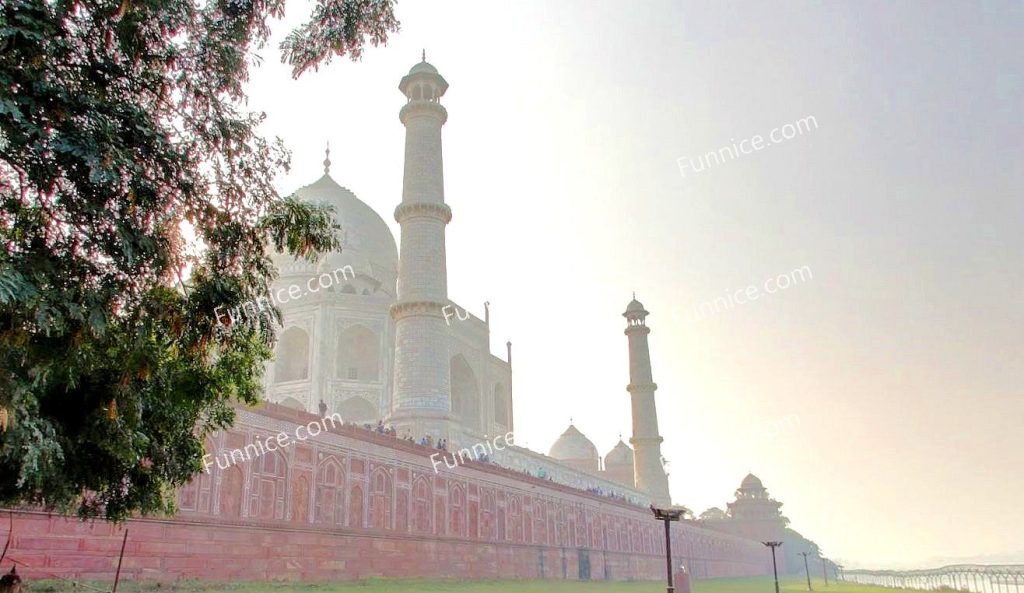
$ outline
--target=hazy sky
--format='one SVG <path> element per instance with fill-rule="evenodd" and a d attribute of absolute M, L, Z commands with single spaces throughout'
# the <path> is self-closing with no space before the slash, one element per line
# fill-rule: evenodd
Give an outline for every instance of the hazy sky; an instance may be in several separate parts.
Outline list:
<path fill-rule="evenodd" d="M 506 338 L 514 343 L 514 390 L 517 440 L 545 452 L 570 419 L 606 453 L 630 427 L 624 310 L 633 290 L 647 308 L 658 407 L 673 497 L 696 511 L 725 504 L 748 470 L 760 476 L 797 529 L 851 566 L 927 565 L 942 557 L 1024 553 L 1024 373 L 1021 362 L 1024 327 L 1024 225 L 1021 106 L 1024 102 L 1024 3 L 936 2 L 767 3 L 763 2 L 409 2 L 397 5 L 402 31 L 356 64 L 343 60 L 293 82 L 271 47 L 250 85 L 250 107 L 268 112 L 265 133 L 282 137 L 293 152 L 293 171 L 279 185 L 287 193 L 321 175 L 324 143 L 331 140 L 332 176 L 383 215 L 398 236 L 391 212 L 400 200 L 404 130 L 397 117 L 404 100 L 396 86 L 423 49 L 451 86 L 443 101 L 451 115 L 444 131 L 446 197 L 455 215 L 447 230 L 450 297 L 479 316 L 491 301 L 493 350 L 503 356 Z M 761 134 L 812 115 L 818 129 L 683 178 L 676 162 Z M 807 265 L 814 279 L 701 320 L 690 318 L 691 307 Z M 310 11 L 307 2 L 291 2 L 289 18 L 274 29 L 277 39 Z"/>

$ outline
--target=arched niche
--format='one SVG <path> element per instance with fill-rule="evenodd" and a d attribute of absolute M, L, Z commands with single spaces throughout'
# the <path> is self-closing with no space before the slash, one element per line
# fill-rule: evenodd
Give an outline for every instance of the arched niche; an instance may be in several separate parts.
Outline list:
<path fill-rule="evenodd" d="M 355 325 L 345 329 L 339 333 L 337 345 L 336 360 L 336 377 L 349 380 L 368 381 L 378 381 L 380 372 L 379 368 L 380 360 L 380 340 L 376 333 L 362 325 Z"/>
<path fill-rule="evenodd" d="M 305 380 L 309 379 L 309 360 L 310 340 L 306 331 L 297 327 L 290 327 L 283 332 L 276 348 L 276 353 L 274 371 L 275 382 L 279 383 L 292 381 Z"/>
<path fill-rule="evenodd" d="M 377 468 L 370 478 L 370 528 L 382 530 L 391 529 L 392 480 L 388 472 L 382 468 Z"/>
<path fill-rule="evenodd" d="M 509 405 L 506 390 L 503 384 L 499 383 L 494 386 L 493 395 L 494 421 L 498 424 L 505 427 L 509 427 Z"/>
<path fill-rule="evenodd" d="M 344 421 L 356 423 L 376 422 L 380 416 L 377 407 L 361 397 L 356 396 L 343 401 L 339 407 L 338 412 Z"/>
<path fill-rule="evenodd" d="M 314 509 L 314 522 L 332 525 L 344 525 L 344 516 L 345 476 L 340 461 L 333 456 L 327 456 L 317 468 Z"/>
<path fill-rule="evenodd" d="M 478 384 L 475 374 L 463 355 L 459 354 L 451 359 L 451 409 L 460 419 L 463 425 L 472 430 L 479 430 L 479 422 L 480 418 L 479 405 L 480 398 Z"/>

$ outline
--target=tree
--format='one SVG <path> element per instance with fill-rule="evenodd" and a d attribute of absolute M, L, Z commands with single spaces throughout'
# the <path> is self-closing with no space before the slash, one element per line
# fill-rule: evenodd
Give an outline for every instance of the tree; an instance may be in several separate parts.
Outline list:
<path fill-rule="evenodd" d="M 812 558 L 819 559 L 821 556 L 821 551 L 818 545 L 793 529 L 787 527 L 783 531 L 783 537 L 785 552 L 785 560 L 787 568 L 791 574 L 802 573 L 804 570 L 804 565 L 803 558 L 798 555 L 802 552 L 808 552 Z"/>
<path fill-rule="evenodd" d="M 7 0 L 0 7 L 0 372 L 0 504 L 26 504 L 118 520 L 134 513 L 166 513 L 174 510 L 174 490 L 200 471 L 204 437 L 233 423 L 233 402 L 259 402 L 262 368 L 271 355 L 278 313 L 275 309 L 248 322 L 220 325 L 213 311 L 233 309 L 264 296 L 276 274 L 268 254 L 274 249 L 309 259 L 338 247 L 328 210 L 278 196 L 271 181 L 289 162 L 281 141 L 266 141 L 256 132 L 263 115 L 246 111 L 243 86 L 269 36 L 269 20 L 283 16 L 284 0 Z M 290 33 L 280 50 L 296 77 L 338 55 L 358 59 L 367 42 L 377 46 L 398 28 L 391 0 L 320 0 L 309 23 Z"/>
<path fill-rule="evenodd" d="M 710 507 L 699 515 L 699 520 L 704 521 L 720 521 L 728 519 L 726 512 L 717 507 Z"/>

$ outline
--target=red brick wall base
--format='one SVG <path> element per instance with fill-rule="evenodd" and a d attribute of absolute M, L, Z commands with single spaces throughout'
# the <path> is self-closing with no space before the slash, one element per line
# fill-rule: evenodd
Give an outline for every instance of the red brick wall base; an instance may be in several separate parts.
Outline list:
<path fill-rule="evenodd" d="M 641 580 L 661 578 L 665 560 L 659 556 L 531 545 L 508 544 L 404 535 L 349 533 L 345 531 L 221 524 L 178 520 L 132 519 L 119 527 L 103 521 L 91 522 L 34 512 L 15 512 L 13 534 L 3 568 L 15 561 L 20 574 L 29 579 L 53 578 L 113 580 L 125 529 L 129 531 L 121 573 L 123 579 L 173 580 L 190 579 L 248 581 L 287 580 L 317 581 L 354 580 L 368 577 L 488 579 L 521 579 L 526 578 L 579 579 L 589 563 L 590 580 Z"/>

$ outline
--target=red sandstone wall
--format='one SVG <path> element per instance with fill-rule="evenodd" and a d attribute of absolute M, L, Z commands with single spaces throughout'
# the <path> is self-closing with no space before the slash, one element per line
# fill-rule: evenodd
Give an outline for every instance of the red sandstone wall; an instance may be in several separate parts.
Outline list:
<path fill-rule="evenodd" d="M 113 579 L 124 530 L 129 530 L 122 575 L 127 578 L 170 580 L 181 578 L 248 580 L 294 579 L 315 580 L 358 579 L 371 576 L 441 578 L 661 579 L 664 573 L 663 527 L 644 509 L 485 464 L 476 463 L 435 474 L 428 459 L 434 450 L 345 426 L 272 455 L 265 455 L 223 470 L 215 467 L 178 493 L 182 512 L 173 520 L 136 519 L 118 527 L 105 522 L 90 523 L 28 511 L 16 512 L 7 559 L 19 563 L 19 572 L 31 578 L 51 577 Z M 770 574 L 771 567 L 759 543 L 685 524 L 673 526 L 674 565 L 685 564 L 696 577 Z M 255 413 L 241 413 L 236 429 L 213 440 L 211 450 L 241 447 L 252 441 L 320 418 L 274 406 Z"/>
<path fill-rule="evenodd" d="M 471 541 L 407 535 L 354 534 L 313 527 L 304 529 L 168 520 L 135 519 L 117 527 L 105 522 L 84 523 L 75 519 L 30 512 L 17 512 L 14 516 L 14 534 L 5 562 L 16 561 L 20 573 L 30 578 L 113 579 L 125 528 L 128 532 L 121 578 L 167 580 L 194 578 L 217 580 L 348 580 L 375 576 L 403 578 L 516 579 L 526 578 L 579 579 L 580 553 L 590 562 L 590 579 L 633 580 L 660 579 L 665 566 L 662 554 L 627 553 L 604 550 Z M 685 563 L 696 577 L 764 574 L 763 563 L 711 553 L 690 556 L 684 538 L 674 533 L 674 546 L 683 546 L 674 564 Z"/>

